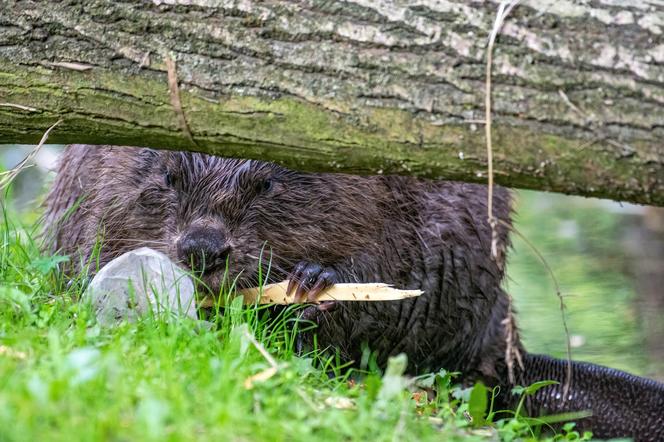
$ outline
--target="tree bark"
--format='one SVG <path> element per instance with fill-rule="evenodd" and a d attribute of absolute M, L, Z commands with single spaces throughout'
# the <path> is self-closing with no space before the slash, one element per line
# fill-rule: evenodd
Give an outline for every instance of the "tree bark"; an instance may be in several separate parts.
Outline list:
<path fill-rule="evenodd" d="M 494 1 L 447 1 L 349 0 L 345 2 L 193 0 L 117 1 L 106 0 L 28 1 L 3 0 L 0 5 L 0 143 L 35 142 L 56 119 L 64 119 L 48 142 L 134 145 L 203 151 L 217 154 L 274 161 L 300 170 L 402 174 L 485 182 L 484 98 L 487 39 L 499 5 Z M 603 197 L 664 206 L 664 7 L 659 0 L 623 1 L 523 0 L 507 18 L 495 47 L 493 70 L 493 138 L 496 181 L 503 185 Z M 180 87 L 181 113 L 168 91 L 167 59 L 173 59 Z"/>

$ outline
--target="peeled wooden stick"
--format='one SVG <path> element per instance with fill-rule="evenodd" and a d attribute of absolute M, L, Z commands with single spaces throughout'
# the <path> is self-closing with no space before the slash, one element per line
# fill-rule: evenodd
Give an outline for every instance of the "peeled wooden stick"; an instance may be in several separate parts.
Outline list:
<path fill-rule="evenodd" d="M 383 283 L 369 283 L 363 284 L 343 283 L 334 285 L 323 291 L 318 297 L 317 302 L 328 301 L 383 301 L 400 300 L 418 296 L 424 292 L 417 290 L 400 290 Z M 257 287 L 242 290 L 237 293 L 244 297 L 244 304 L 291 304 L 295 303 L 293 294 L 287 295 L 288 280 L 264 286 L 262 289 Z M 207 296 L 199 302 L 199 307 L 212 307 L 216 302 Z"/>

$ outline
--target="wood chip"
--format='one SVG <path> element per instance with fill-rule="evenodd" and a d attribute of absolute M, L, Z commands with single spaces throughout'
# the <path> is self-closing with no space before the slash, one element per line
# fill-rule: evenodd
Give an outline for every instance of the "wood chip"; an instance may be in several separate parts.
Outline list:
<path fill-rule="evenodd" d="M 12 358 L 23 360 L 27 358 L 27 354 L 21 351 L 18 351 L 6 346 L 2 345 L 0 345 L 0 356 L 6 356 Z"/>
<path fill-rule="evenodd" d="M 77 71 L 82 71 L 80 72 L 91 70 L 94 66 L 81 63 L 71 62 L 50 62 L 46 61 L 41 64 L 50 67 L 57 67 Z"/>
<path fill-rule="evenodd" d="M 317 302 L 330 301 L 385 301 L 400 300 L 420 296 L 423 292 L 419 290 L 403 290 L 397 289 L 387 284 L 377 283 L 359 284 L 343 283 L 334 285 L 322 292 L 319 296 Z M 244 304 L 255 304 L 258 300 L 258 304 L 295 304 L 294 294 L 287 295 L 286 291 L 289 281 L 284 281 L 279 283 L 267 285 L 262 288 L 251 288 L 239 291 L 239 295 L 244 296 Z M 199 307 L 207 308 L 215 306 L 214 299 L 206 297 L 199 302 Z"/>
<path fill-rule="evenodd" d="M 4 103 L 0 103 L 0 107 L 9 107 L 32 112 L 36 112 L 39 110 L 38 109 L 31 107 L 23 105 L 3 102 Z"/>
<path fill-rule="evenodd" d="M 277 367 L 270 367 L 244 380 L 244 385 L 245 389 L 252 389 L 255 383 L 265 382 L 274 376 L 278 371 Z"/>
<path fill-rule="evenodd" d="M 329 397 L 324 400 L 325 405 L 332 408 L 341 409 L 355 409 L 355 404 L 353 400 L 349 398 L 345 397 Z"/>

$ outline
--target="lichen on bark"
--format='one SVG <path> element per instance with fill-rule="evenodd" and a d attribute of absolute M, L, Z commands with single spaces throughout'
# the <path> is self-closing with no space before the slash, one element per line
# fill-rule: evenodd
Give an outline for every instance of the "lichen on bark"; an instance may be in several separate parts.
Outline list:
<path fill-rule="evenodd" d="M 34 142 L 58 118 L 64 119 L 49 141 L 136 145 L 178 149 L 192 148 L 217 154 L 270 160 L 303 170 L 360 173 L 397 173 L 480 182 L 487 179 L 482 126 L 486 38 L 496 10 L 496 2 L 436 1 L 423 0 L 414 6 L 395 2 L 348 1 L 342 7 L 333 3 L 275 1 L 271 2 L 195 1 L 116 2 L 70 0 L 65 2 L 5 1 L 0 7 L 0 101 L 38 110 L 0 106 L 0 142 Z M 494 53 L 493 109 L 496 180 L 501 184 L 664 205 L 664 119 L 661 109 L 664 102 L 664 9 L 655 2 L 594 4 L 527 1 L 515 9 L 505 24 Z M 182 103 L 196 146 L 181 131 L 169 98 L 165 62 L 166 55 L 176 61 Z"/>

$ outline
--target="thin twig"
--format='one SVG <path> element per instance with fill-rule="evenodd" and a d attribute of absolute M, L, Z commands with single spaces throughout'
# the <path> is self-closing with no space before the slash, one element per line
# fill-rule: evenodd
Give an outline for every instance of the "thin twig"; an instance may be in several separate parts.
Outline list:
<path fill-rule="evenodd" d="M 586 121 L 583 122 L 588 125 L 593 132 L 597 133 L 599 127 L 603 127 L 606 123 L 603 121 L 595 121 L 596 119 L 585 112 L 573 103 L 562 89 L 559 89 L 558 91 L 565 104 Z M 605 135 L 601 135 L 589 141 L 583 143 L 576 148 L 577 150 L 581 150 L 599 141 L 605 141 L 614 147 L 623 149 L 622 156 L 629 156 L 635 154 L 635 149 L 631 145 L 614 140 L 609 138 Z"/>
<path fill-rule="evenodd" d="M 485 86 L 485 133 L 487 152 L 488 174 L 487 221 L 491 228 L 491 255 L 496 262 L 499 262 L 498 255 L 498 235 L 496 227 L 497 221 L 493 215 L 493 189 L 494 183 L 492 141 L 491 135 L 492 121 L 491 92 L 491 74 L 493 56 L 492 54 L 495 41 L 505 19 L 514 7 L 518 4 L 519 0 L 508 0 L 500 3 L 494 24 L 490 34 L 487 49 L 487 54 Z"/>
<path fill-rule="evenodd" d="M 298 388 L 295 389 L 296 392 L 301 398 L 305 404 L 309 406 L 312 410 L 313 411 L 317 413 L 321 412 L 321 411 L 325 408 L 320 405 L 313 402 L 302 389 Z"/>
<path fill-rule="evenodd" d="M 1 104 L 0 102 L 0 107 L 9 107 L 32 112 L 36 112 L 39 110 L 38 109 L 31 107 L 23 105 L 11 103 L 3 102 Z"/>
<path fill-rule="evenodd" d="M 522 239 L 535 254 L 541 262 L 552 279 L 557 296 L 559 300 L 559 304 L 566 340 L 567 365 L 566 370 L 566 379 L 563 388 L 563 401 L 567 397 L 571 384 L 572 367 L 571 346 L 570 335 L 564 310 L 565 310 L 564 300 L 562 294 L 559 283 L 553 271 L 544 257 L 534 245 L 528 239 L 525 235 L 508 223 L 502 220 L 498 220 L 498 223 L 509 229 Z M 511 305 L 509 307 L 511 310 Z"/>
<path fill-rule="evenodd" d="M 504 262 L 499 258 L 498 249 L 499 238 L 497 228 L 498 219 L 493 216 L 493 193 L 494 181 L 492 140 L 491 136 L 492 122 L 491 91 L 492 65 L 494 44 L 506 17 L 520 0 L 501 1 L 490 35 L 487 47 L 487 57 L 485 75 L 485 133 L 487 153 L 488 173 L 487 220 L 491 230 L 491 257 L 501 269 Z M 503 321 L 506 327 L 506 362 L 508 370 L 508 378 L 512 383 L 515 379 L 513 361 L 515 356 L 523 370 L 521 358 L 514 346 L 514 327 L 512 315 L 512 299 L 509 295 L 508 300 L 508 315 Z"/>
<path fill-rule="evenodd" d="M 586 119 L 588 118 L 586 114 L 582 111 L 575 105 L 573 104 L 566 94 L 562 89 L 558 89 L 559 94 L 567 106 L 580 116 Z"/>
<path fill-rule="evenodd" d="M 518 339 L 516 326 L 513 314 L 513 301 L 512 296 L 508 293 L 508 311 L 506 317 L 501 322 L 505 328 L 505 338 L 506 342 L 505 359 L 508 370 L 508 378 L 511 384 L 516 385 L 516 379 L 514 373 L 514 360 L 516 360 L 522 370 L 524 367 L 523 361 L 519 347 L 515 345 Z"/>
<path fill-rule="evenodd" d="M 566 337 L 567 357 L 567 369 L 566 378 L 563 389 L 563 396 L 567 397 L 571 382 L 571 346 L 568 327 L 564 310 L 564 302 L 558 282 L 552 270 L 542 255 L 527 238 L 510 224 L 493 216 L 493 164 L 491 130 L 492 117 L 491 110 L 491 78 L 492 54 L 495 41 L 505 19 L 514 7 L 518 4 L 519 0 L 501 1 L 489 39 L 487 51 L 485 106 L 485 132 L 487 147 L 488 175 L 488 200 L 487 204 L 488 222 L 491 228 L 491 256 L 498 262 L 498 244 L 497 224 L 501 224 L 521 237 L 536 254 L 543 264 L 553 280 L 557 296 L 559 300 L 562 320 Z M 512 315 L 512 297 L 508 296 L 508 315 L 503 321 L 506 327 L 506 362 L 508 369 L 508 376 L 511 382 L 515 380 L 513 369 L 513 358 L 517 358 L 517 361 L 523 370 L 523 364 L 520 354 L 513 346 L 514 336 L 514 325 Z M 583 112 L 575 106 L 571 102 L 563 91 L 559 90 L 560 97 L 576 112 L 583 116 Z"/>
<path fill-rule="evenodd" d="M 261 354 L 270 365 L 270 367 L 244 380 L 244 385 L 246 389 L 251 389 L 256 381 L 262 382 L 268 380 L 276 374 L 278 370 L 278 363 L 266 349 L 263 345 L 258 342 L 252 334 L 245 330 L 244 335 Z"/>
<path fill-rule="evenodd" d="M 144 67 L 149 66 L 150 64 L 150 52 L 148 51 L 149 52 L 145 52 L 139 64 L 138 68 L 141 69 Z"/>
<path fill-rule="evenodd" d="M 67 69 L 82 72 L 90 70 L 94 68 L 94 66 L 86 64 L 74 62 L 55 62 L 43 61 L 42 64 L 49 67 L 55 67 Z"/>
<path fill-rule="evenodd" d="M 168 84 L 171 103 L 176 114 L 180 128 L 191 142 L 196 145 L 192 134 L 188 125 L 181 101 L 175 61 L 168 55 L 166 55 L 165 62 L 167 69 Z"/>
<path fill-rule="evenodd" d="M 271 354 L 267 351 L 263 345 L 258 342 L 252 334 L 245 330 L 244 332 L 245 336 L 250 341 L 266 360 L 271 366 L 275 367 L 279 366 L 277 362 Z"/>
<path fill-rule="evenodd" d="M 7 171 L 0 173 L 0 190 L 6 188 L 16 177 L 21 171 L 28 167 L 28 163 L 35 157 L 46 141 L 51 130 L 63 121 L 59 120 L 46 130 L 39 143 L 18 165 Z"/>

